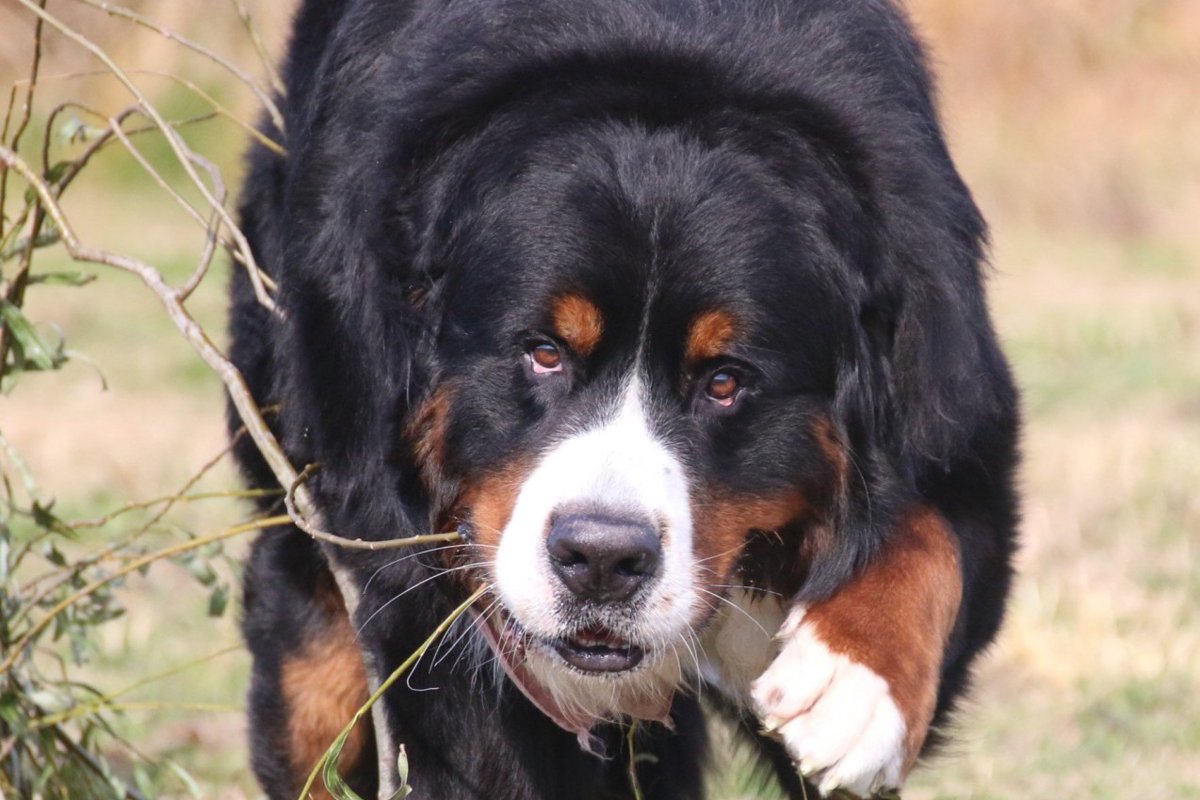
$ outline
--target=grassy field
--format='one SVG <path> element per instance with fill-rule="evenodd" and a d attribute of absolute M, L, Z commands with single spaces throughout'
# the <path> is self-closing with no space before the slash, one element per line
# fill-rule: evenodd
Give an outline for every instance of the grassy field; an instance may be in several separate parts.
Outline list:
<path fill-rule="evenodd" d="M 1026 412 L 1022 570 L 1003 635 L 979 669 L 976 691 L 959 716 L 960 735 L 946 753 L 916 775 L 905 798 L 1200 798 L 1200 315 L 1200 5 L 1193 0 L 1051 0 L 1038 4 L 913 0 L 910 10 L 933 50 L 953 152 L 994 229 L 992 309 L 1024 394 Z M 224 446 L 220 384 L 192 354 L 149 293 L 125 275 L 103 272 L 85 289 L 42 287 L 29 295 L 28 315 L 42 326 L 58 325 L 72 348 L 88 356 L 57 373 L 26 376 L 0 403 L 0 430 L 21 450 L 64 518 L 90 518 L 132 500 L 170 494 Z M 245 762 L 242 703 L 248 667 L 232 617 L 206 618 L 207 595 L 175 567 L 162 566 L 123 589 L 131 613 L 111 625 L 87 678 L 111 691 L 210 654 L 214 658 L 124 695 L 127 732 L 145 752 L 183 764 L 200 779 L 205 798 L 255 797 Z M 70 199 L 85 238 L 141 254 L 175 277 L 187 273 L 201 235 L 123 157 L 114 153 Z M 141 7 L 220 49 L 235 37 L 186 6 L 150 2 Z M 236 182 L 241 138 L 232 126 L 213 122 L 190 133 Z M 170 524 L 198 532 L 219 528 L 247 511 L 228 501 L 207 501 L 174 511 Z M 215 334 L 223 324 L 222 274 L 212 275 L 189 305 Z M 771 797 L 748 788 L 741 769 L 732 765 L 713 778 L 718 798 Z M 125 102 L 111 85 L 75 78 L 48 89 L 68 96 L 85 90 L 116 109 Z M 136 47 L 137 40 L 113 39 L 117 53 L 131 62 L 156 63 L 174 51 Z M 279 4 L 258 3 L 267 40 L 277 48 L 285 20 Z M 0 44 L 0 89 L 23 69 L 26 52 Z M 90 68 L 60 41 L 48 52 L 60 72 Z M 215 490 L 235 487 L 232 469 L 222 464 L 202 485 Z M 22 30 L 20 9 L 0 7 L 0 29 Z M 179 91 L 157 96 L 179 116 L 193 111 Z M 127 29 L 96 21 L 97 37 Z M 253 55 L 240 45 L 234 56 L 253 70 Z M 246 99 L 229 90 L 227 102 L 249 109 Z"/>

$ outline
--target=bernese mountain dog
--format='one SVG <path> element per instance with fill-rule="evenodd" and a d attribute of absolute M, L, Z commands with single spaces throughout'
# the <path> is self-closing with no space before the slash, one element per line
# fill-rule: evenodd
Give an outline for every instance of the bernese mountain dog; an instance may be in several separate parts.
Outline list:
<path fill-rule="evenodd" d="M 302 0 L 285 65 L 284 130 L 263 126 L 287 153 L 253 147 L 240 215 L 260 265 L 277 283 L 278 316 L 259 304 L 243 269 L 232 278 L 232 355 L 296 465 L 320 464 L 309 485 L 325 531 L 370 541 L 457 530 L 459 541 L 407 550 L 354 551 L 315 541 L 295 527 L 269 530 L 254 543 L 245 577 L 245 637 L 253 656 L 249 722 L 254 770 L 269 797 L 295 799 L 307 773 L 368 694 L 474 591 L 482 597 L 389 691 L 347 742 L 338 769 L 364 798 L 396 789 L 398 747 L 406 747 L 414 798 L 564 800 L 701 798 L 709 746 L 704 714 L 726 716 L 792 798 L 895 790 L 937 738 L 979 652 L 996 634 L 1010 581 L 1016 522 L 1017 396 L 984 301 L 985 225 L 946 150 L 921 49 L 903 12 L 888 0 Z M 237 454 L 252 485 L 274 485 L 263 459 L 244 441 Z"/>

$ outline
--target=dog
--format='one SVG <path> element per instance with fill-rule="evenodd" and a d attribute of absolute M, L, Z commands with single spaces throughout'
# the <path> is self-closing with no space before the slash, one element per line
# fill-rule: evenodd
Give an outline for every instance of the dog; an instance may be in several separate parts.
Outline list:
<path fill-rule="evenodd" d="M 295 464 L 320 464 L 308 485 L 325 530 L 366 540 L 458 531 L 453 544 L 373 552 L 321 544 L 291 526 L 267 531 L 254 543 L 245 575 L 243 632 L 254 660 L 249 705 L 253 769 L 270 798 L 295 798 L 312 766 L 369 693 L 477 589 L 483 596 L 391 689 L 347 741 L 338 769 L 363 797 L 397 789 L 397 748 L 405 746 L 417 798 L 585 799 L 703 797 L 706 713 L 728 718 L 791 798 L 895 790 L 936 740 L 1002 618 L 1015 544 L 1018 397 L 990 321 L 984 290 L 986 227 L 944 144 L 922 51 L 902 10 L 881 0 L 303 0 L 285 64 L 284 130 L 262 126 L 287 154 L 254 145 L 239 213 L 259 264 L 277 282 L 278 317 L 259 304 L 244 269 L 232 277 L 231 354 Z M 243 440 L 236 452 L 251 486 L 277 486 L 261 457 Z"/>

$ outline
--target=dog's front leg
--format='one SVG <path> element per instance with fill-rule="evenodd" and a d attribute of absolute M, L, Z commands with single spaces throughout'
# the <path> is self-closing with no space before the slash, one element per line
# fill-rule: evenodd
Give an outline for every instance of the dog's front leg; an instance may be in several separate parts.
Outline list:
<path fill-rule="evenodd" d="M 840 788 L 862 795 L 900 786 L 918 757 L 934 714 L 944 651 L 960 606 L 962 583 L 957 545 L 945 519 L 933 509 L 919 508 L 905 514 L 884 548 L 867 567 L 829 598 L 813 605 L 793 605 L 778 634 L 780 653 L 751 687 L 753 705 L 765 729 L 782 740 L 801 773 L 818 785 L 823 795 Z"/>

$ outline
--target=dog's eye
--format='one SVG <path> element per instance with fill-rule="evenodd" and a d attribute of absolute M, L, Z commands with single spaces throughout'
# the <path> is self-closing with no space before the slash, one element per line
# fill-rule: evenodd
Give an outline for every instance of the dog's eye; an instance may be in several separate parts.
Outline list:
<path fill-rule="evenodd" d="M 719 370 L 710 377 L 705 390 L 708 397 L 722 407 L 729 407 L 733 405 L 737 398 L 740 388 L 739 377 L 729 370 Z"/>
<path fill-rule="evenodd" d="M 534 374 L 548 374 L 561 372 L 563 368 L 562 357 L 558 347 L 551 343 L 540 343 L 530 347 L 527 352 Z"/>

